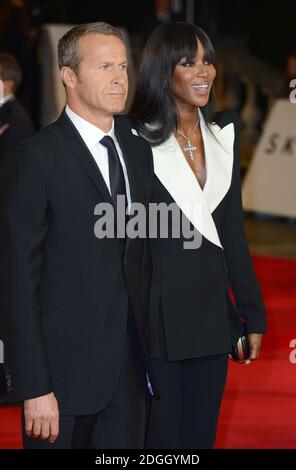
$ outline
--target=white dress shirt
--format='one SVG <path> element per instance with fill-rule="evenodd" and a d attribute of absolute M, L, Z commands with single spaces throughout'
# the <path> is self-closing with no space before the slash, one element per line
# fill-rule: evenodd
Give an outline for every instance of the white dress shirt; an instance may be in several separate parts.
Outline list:
<path fill-rule="evenodd" d="M 0 95 L 0 107 L 1 107 L 7 102 L 11 100 L 14 100 L 15 99 L 15 95 L 13 94 L 7 95 L 6 97 L 2 97 L 1 99 L 1 93 Z"/>
<path fill-rule="evenodd" d="M 111 136 L 116 147 L 123 170 L 125 180 L 128 208 L 130 210 L 131 199 L 130 188 L 126 166 L 123 157 L 122 152 L 114 132 L 114 118 L 110 132 L 106 133 L 97 127 L 78 115 L 67 105 L 65 110 L 67 115 L 70 119 L 75 127 L 78 131 L 94 159 L 103 177 L 108 189 L 111 195 L 110 179 L 109 176 L 109 169 L 108 152 L 106 147 L 98 142 L 106 135 Z"/>

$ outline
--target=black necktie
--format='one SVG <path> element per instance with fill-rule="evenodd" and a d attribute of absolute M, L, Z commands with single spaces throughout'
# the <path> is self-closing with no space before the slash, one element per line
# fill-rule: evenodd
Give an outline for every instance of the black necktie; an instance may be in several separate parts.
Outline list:
<path fill-rule="evenodd" d="M 108 152 L 109 170 L 109 177 L 110 181 L 111 193 L 113 201 L 115 208 L 117 207 L 117 196 L 125 196 L 125 208 L 127 205 L 126 186 L 122 166 L 113 140 L 111 136 L 105 135 L 100 141 L 101 144 L 106 147 Z"/>
<path fill-rule="evenodd" d="M 100 141 L 101 144 L 106 147 L 108 152 L 109 172 L 109 176 L 111 192 L 113 202 L 118 219 L 119 227 L 117 224 L 117 230 L 121 232 L 120 238 L 123 238 L 122 249 L 124 250 L 125 243 L 124 239 L 126 234 L 125 231 L 127 220 L 126 212 L 127 208 L 127 200 L 125 180 L 122 166 L 112 137 L 105 135 Z M 117 196 L 124 196 L 124 205 L 117 206 Z M 118 208 L 123 209 L 118 212 Z"/>

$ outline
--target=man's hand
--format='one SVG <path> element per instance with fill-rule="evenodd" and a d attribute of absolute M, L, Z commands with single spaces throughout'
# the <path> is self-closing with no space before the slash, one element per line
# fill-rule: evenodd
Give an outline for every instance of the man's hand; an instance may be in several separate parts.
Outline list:
<path fill-rule="evenodd" d="M 48 439 L 50 443 L 54 443 L 58 437 L 59 431 L 59 413 L 57 400 L 52 392 L 50 394 L 27 400 L 24 401 L 25 431 L 27 436 L 38 439 L 46 440 Z"/>
<path fill-rule="evenodd" d="M 250 333 L 248 336 L 250 348 L 250 354 L 249 358 L 245 361 L 245 364 L 249 364 L 254 360 L 259 358 L 260 350 L 261 345 L 263 336 L 262 334 L 254 333 Z"/>

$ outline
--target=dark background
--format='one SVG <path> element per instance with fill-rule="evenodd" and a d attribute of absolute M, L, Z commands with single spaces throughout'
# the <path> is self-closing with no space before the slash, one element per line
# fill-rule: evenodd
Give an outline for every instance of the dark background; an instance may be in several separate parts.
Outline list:
<path fill-rule="evenodd" d="M 292 52 L 296 52 L 296 0 L 281 0 L 277 2 L 265 0 L 195 0 L 195 24 L 205 28 L 211 37 L 226 34 L 237 38 L 245 42 L 253 53 L 275 66 L 283 67 L 287 56 Z M 38 26 L 44 22 L 62 22 L 77 23 L 104 20 L 118 26 L 125 26 L 129 32 L 141 32 L 145 19 L 153 9 L 153 0 L 127 0 L 123 1 L 117 0 L 85 0 L 78 2 L 71 0 L 29 0 L 26 2 L 32 26 Z"/>
<path fill-rule="evenodd" d="M 156 22 L 153 18 L 154 4 L 153 0 L 81 0 L 0 0 L 0 51 L 12 53 L 20 63 L 23 73 L 23 80 L 17 94 L 20 100 L 30 112 L 36 128 L 39 127 L 41 92 L 41 63 L 40 46 L 42 42 L 41 27 L 44 23 L 63 23 L 76 24 L 97 21 L 105 21 L 128 30 L 136 67 L 139 62 L 145 40 L 156 26 Z M 287 58 L 293 56 L 296 65 L 296 42 L 295 38 L 296 8 L 296 0 L 281 0 L 275 3 L 268 0 L 195 0 L 194 15 L 194 23 L 205 29 L 216 47 L 226 39 L 230 39 L 255 57 L 287 76 L 287 85 L 295 73 L 293 68 L 291 77 L 287 75 Z M 186 0 L 180 2 L 184 12 L 171 19 L 186 19 Z"/>

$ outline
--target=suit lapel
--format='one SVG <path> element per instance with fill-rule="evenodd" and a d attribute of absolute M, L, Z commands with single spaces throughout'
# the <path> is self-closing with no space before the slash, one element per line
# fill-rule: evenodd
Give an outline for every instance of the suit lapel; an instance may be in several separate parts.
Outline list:
<path fill-rule="evenodd" d="M 14 103 L 15 103 L 16 99 L 15 96 L 4 103 L 0 108 L 0 119 L 5 118 L 6 118 L 6 116 L 9 111 L 9 110 Z M 0 122 L 0 125 L 3 125 L 7 122 L 3 121 L 5 122 Z"/>
<path fill-rule="evenodd" d="M 131 201 L 136 202 L 145 201 L 145 191 L 136 173 L 141 171 L 141 154 L 143 151 L 143 147 L 141 144 L 141 140 L 138 136 L 133 134 L 131 128 L 120 120 L 120 121 L 115 118 L 115 133 L 121 148 L 123 156 L 126 166 L 129 180 L 131 196 Z"/>
<path fill-rule="evenodd" d="M 137 160 L 141 157 L 141 147 L 139 144 L 139 139 L 137 136 L 133 135 L 130 128 L 126 128 L 121 125 L 119 121 L 115 119 L 115 134 L 121 148 L 127 171 L 129 182 L 130 188 L 131 202 L 144 202 L 145 198 L 142 194 L 142 189 L 135 174 L 137 167 L 139 170 L 139 164 Z M 127 237 L 125 247 L 126 253 L 131 245 L 131 240 Z"/>
<path fill-rule="evenodd" d="M 124 160 L 126 166 L 130 189 L 131 202 L 136 201 L 136 197 L 135 193 L 136 189 L 135 184 L 134 173 L 131 165 L 129 159 L 130 161 L 130 155 L 132 155 L 131 149 L 127 138 L 116 126 L 115 129 L 115 134 L 121 149 Z"/>
<path fill-rule="evenodd" d="M 203 190 L 203 195 L 208 205 L 210 212 L 213 213 L 228 191 L 230 187 L 232 178 L 233 160 L 234 130 L 234 125 L 231 123 L 222 128 L 213 123 L 210 125 L 211 129 L 211 133 L 207 128 L 201 113 L 199 113 L 201 117 L 200 125 L 204 144 L 207 172 L 207 180 Z"/>
<path fill-rule="evenodd" d="M 206 238 L 217 246 L 222 247 L 212 215 L 212 213 L 221 201 L 229 189 L 231 181 L 233 160 L 233 152 L 234 130 L 232 123 L 222 129 L 218 125 L 211 124 L 213 135 L 209 133 L 201 115 L 201 128 L 206 154 L 207 180 L 203 191 L 197 181 L 195 176 L 187 162 L 177 141 L 173 135 L 165 142 L 159 146 L 153 148 L 154 167 L 156 175 L 178 205 L 184 214 L 198 231 Z"/>
<path fill-rule="evenodd" d="M 112 204 L 113 202 L 110 193 L 103 177 L 92 155 L 85 144 L 79 133 L 66 114 L 64 110 L 57 121 L 59 129 L 62 131 L 63 136 L 66 140 L 71 152 L 75 157 L 94 184 L 104 200 Z"/>

